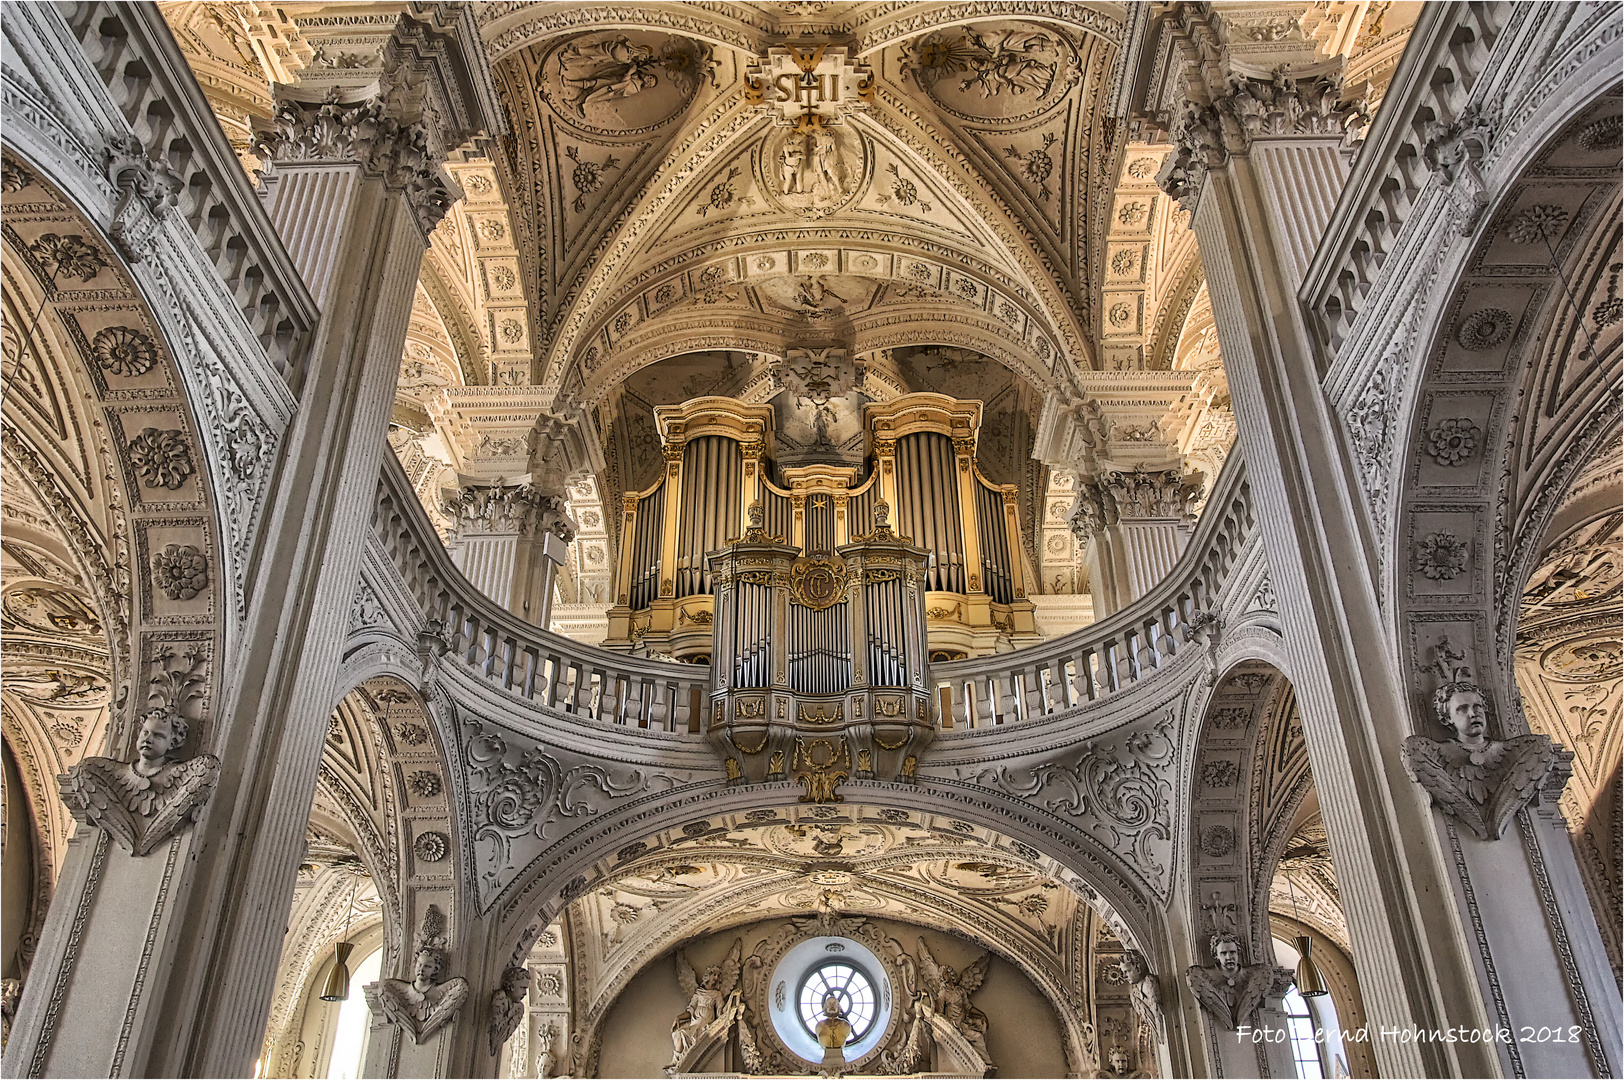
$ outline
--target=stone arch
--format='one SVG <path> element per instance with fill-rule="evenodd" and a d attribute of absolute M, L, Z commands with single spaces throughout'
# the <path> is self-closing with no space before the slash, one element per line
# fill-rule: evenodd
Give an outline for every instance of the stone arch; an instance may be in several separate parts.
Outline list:
<path fill-rule="evenodd" d="M 1615 389 L 1624 365 L 1619 323 L 1599 320 L 1622 242 L 1616 150 L 1599 148 L 1585 132 L 1616 120 L 1621 102 L 1616 86 L 1596 94 L 1560 124 L 1551 116 L 1536 117 L 1507 152 L 1510 181 L 1499 187 L 1477 233 L 1420 332 L 1410 412 L 1396 428 L 1401 435 L 1393 471 L 1396 494 L 1385 586 L 1400 627 L 1400 661 L 1411 682 L 1417 732 L 1432 734 L 1430 693 L 1439 681 L 1428 671 L 1446 648 L 1490 691 L 1490 731 L 1503 738 L 1527 730 L 1515 702 L 1511 659 L 1521 593 L 1560 497 L 1599 448 L 1619 431 L 1620 406 Z"/>
<path fill-rule="evenodd" d="M 726 875 L 722 883 L 662 909 L 652 934 L 631 927 L 633 954 L 616 958 L 613 980 L 593 988 L 585 1016 L 576 1021 L 576 1045 L 589 1045 L 623 990 L 650 964 L 689 940 L 780 919 L 816 918 L 815 906 L 799 911 L 783 908 L 781 893 L 796 896 L 847 877 L 867 904 L 880 894 L 897 901 L 932 905 L 943 921 L 933 922 L 913 912 L 835 905 L 835 910 L 852 919 L 876 918 L 942 930 L 991 950 L 1025 975 L 1052 1004 L 1066 1034 L 1068 1059 L 1087 1071 L 1098 1060 L 1092 1025 L 1076 1011 L 1088 992 L 1070 984 L 1062 967 L 1039 957 L 1055 949 L 1053 942 L 1023 938 L 1019 931 L 978 921 L 968 902 L 887 877 L 881 885 L 875 875 L 902 865 L 967 860 L 998 867 L 1000 872 L 1032 879 L 1035 866 L 1059 869 L 1045 857 L 1034 861 L 1012 851 L 986 846 L 980 830 L 957 834 L 964 844 L 915 845 L 876 860 L 859 858 L 855 867 L 802 880 L 807 863 L 767 849 L 705 848 L 720 833 L 730 847 L 741 833 L 804 829 L 807 822 L 856 822 L 866 831 L 911 830 L 914 815 L 894 808 L 882 810 L 850 803 L 840 806 L 803 806 L 772 811 L 772 820 L 736 814 L 731 829 L 727 819 L 706 819 L 714 827 L 708 834 L 693 833 L 685 846 L 636 855 L 637 843 L 623 847 L 612 874 L 596 884 L 559 914 L 569 916 L 572 935 L 596 922 L 580 905 L 598 903 L 597 893 L 621 896 L 616 883 L 640 879 L 656 881 L 671 873 L 700 869 L 683 862 L 711 864 L 716 859 L 732 860 L 716 872 Z M 1095 916 L 1081 933 L 1090 938 L 1105 921 Z M 1062 888 L 1057 880 L 1041 876 L 1043 890 Z M 1090 953 L 1092 941 L 1076 941 L 1075 948 Z M 1076 978 L 1089 978 L 1086 966 L 1069 974 Z"/>
<path fill-rule="evenodd" d="M 762 813 L 800 805 L 801 788 L 781 783 L 732 789 L 719 780 L 646 797 L 588 818 L 589 825 L 564 833 L 504 888 L 492 908 L 502 925 L 500 953 L 508 954 L 508 943 L 516 943 L 511 958 L 521 960 L 535 934 L 569 904 L 610 877 L 619 852 L 638 845 L 669 847 L 683 826 L 729 814 Z M 1084 832 L 1059 817 L 1016 799 L 995 800 L 969 785 L 920 785 L 858 781 L 841 786 L 847 801 L 879 809 L 935 814 L 1012 838 L 1010 850 L 1029 866 L 1046 859 L 1054 877 L 1090 903 L 1125 945 L 1142 950 L 1162 972 L 1171 964 L 1158 903 L 1137 892 L 1116 858 Z"/>
<path fill-rule="evenodd" d="M 100 193 L 63 189 L 8 144 L 0 172 L 8 225 L 3 254 L 5 429 L 0 445 L 8 519 L 4 599 L 6 681 L 0 715 L 30 810 L 34 865 L 21 953 L 30 953 L 62 867 L 72 821 L 54 779 L 93 754 L 129 758 L 142 715 L 157 708 L 186 721 L 185 755 L 215 747 L 214 718 L 222 658 L 236 611 L 226 515 L 208 463 L 206 425 L 158 302 L 78 199 Z"/>

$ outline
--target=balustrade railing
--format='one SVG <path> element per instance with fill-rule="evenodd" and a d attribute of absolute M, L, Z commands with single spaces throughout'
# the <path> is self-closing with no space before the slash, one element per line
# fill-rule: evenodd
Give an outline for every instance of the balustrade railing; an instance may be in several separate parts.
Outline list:
<path fill-rule="evenodd" d="M 1339 199 L 1299 294 L 1328 361 L 1338 352 L 1370 298 L 1383 267 L 1402 246 L 1401 235 L 1435 171 L 1443 167 L 1455 170 L 1475 169 L 1478 158 L 1487 148 L 1487 138 L 1467 117 L 1467 104 L 1490 62 L 1493 47 L 1515 6 L 1507 3 L 1455 2 L 1425 5 L 1407 46 L 1408 53 L 1420 52 L 1425 62 L 1401 64 Z M 1470 176 L 1454 180 L 1455 184 L 1471 184 Z"/>
<path fill-rule="evenodd" d="M 440 648 L 498 690 L 567 714 L 621 726 L 697 735 L 701 731 L 708 702 L 710 666 L 640 659 L 577 642 L 519 619 L 487 598 L 464 578 L 436 534 L 398 461 L 390 453 L 385 460 L 373 524 L 378 540 L 418 605 L 425 624 L 424 648 Z"/>
<path fill-rule="evenodd" d="M 1196 639 L 1256 527 L 1250 491 L 1239 456 L 1233 454 L 1217 483 L 1189 545 L 1163 582 L 1131 605 L 1107 619 L 1041 645 L 1002 654 L 932 665 L 931 673 L 937 687 L 942 729 L 978 729 L 1037 719 L 1124 694 L 1168 665 Z"/>
<path fill-rule="evenodd" d="M 56 7 L 148 155 L 180 179 L 176 210 L 189 226 L 270 359 L 296 396 L 302 381 L 301 352 L 318 314 L 305 286 L 173 38 L 156 3 L 69 2 Z"/>
<path fill-rule="evenodd" d="M 522 621 L 481 594 L 464 578 L 441 543 L 397 460 L 386 458 L 373 525 L 379 542 L 419 607 L 425 625 L 424 647 L 439 648 L 496 689 L 560 712 L 616 725 L 698 735 L 705 723 L 711 667 L 650 661 L 580 643 Z M 1250 492 L 1241 462 L 1234 457 L 1217 484 L 1190 544 L 1160 587 L 1108 619 L 1042 645 L 988 657 L 933 665 L 930 672 L 942 699 L 941 726 L 945 729 L 983 728 L 1042 717 L 1126 693 L 1174 660 L 1211 610 L 1256 529 Z"/>

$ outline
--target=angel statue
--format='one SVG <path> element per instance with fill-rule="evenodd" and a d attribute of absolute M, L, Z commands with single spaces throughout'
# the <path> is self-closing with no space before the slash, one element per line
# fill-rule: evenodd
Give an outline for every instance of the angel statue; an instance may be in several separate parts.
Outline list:
<path fill-rule="evenodd" d="M 170 707 L 150 708 L 143 718 L 138 737 L 136 761 L 128 763 L 105 757 L 88 757 L 58 778 L 63 799 L 78 822 L 105 828 L 117 842 L 133 855 L 145 855 L 166 841 L 195 818 L 217 782 L 220 765 L 217 757 L 205 754 L 183 761 L 175 760 L 188 737 L 188 722 Z"/>
<path fill-rule="evenodd" d="M 725 961 L 720 965 L 710 965 L 700 978 L 688 961 L 684 951 L 679 950 L 676 957 L 679 984 L 689 1000 L 687 1009 L 677 1016 L 672 1026 L 673 1056 L 666 1073 L 671 1074 L 679 1065 L 684 1055 L 695 1045 L 699 1038 L 718 1018 L 739 981 L 742 956 L 742 938 L 736 939 Z"/>
<path fill-rule="evenodd" d="M 511 964 L 503 970 L 498 989 L 491 993 L 491 1020 L 488 1032 L 490 1051 L 493 1056 L 497 1054 L 523 1020 L 525 1015 L 524 1002 L 529 990 L 530 976 L 528 969 L 521 964 Z"/>
<path fill-rule="evenodd" d="M 1469 670 L 1452 666 L 1459 658 L 1444 641 L 1438 648 L 1441 658 L 1437 666 L 1446 679 L 1433 696 L 1435 717 L 1454 737 L 1441 741 L 1414 734 L 1404 741 L 1402 755 L 1408 773 L 1430 794 L 1433 803 L 1485 840 L 1498 840 L 1516 812 L 1536 797 L 1554 770 L 1563 783 L 1571 769 L 1571 752 L 1554 744 L 1547 735 L 1525 735 L 1502 741 L 1488 738 L 1486 699 L 1480 687 L 1470 679 Z"/>
<path fill-rule="evenodd" d="M 1135 1013 L 1156 1040 L 1165 1038 L 1165 1024 L 1160 985 L 1156 976 L 1150 972 L 1146 959 L 1140 950 L 1130 949 L 1124 953 L 1119 966 L 1129 990 L 1130 1000 Z"/>
<path fill-rule="evenodd" d="M 445 918 L 437 906 L 430 904 L 425 913 L 419 947 L 415 956 L 412 980 L 382 979 L 363 988 L 370 1010 L 410 1033 L 418 1045 L 450 1020 L 464 1003 L 469 993 L 469 984 L 465 978 L 448 978 L 449 957 L 445 947 Z"/>
<path fill-rule="evenodd" d="M 990 1064 L 991 1060 L 985 1039 L 989 1024 L 986 1015 L 970 1003 L 970 995 L 983 984 L 990 961 L 990 953 L 984 953 L 960 973 L 951 966 L 938 964 L 922 937 L 918 939 L 919 969 L 934 1010 L 964 1036 L 984 1062 Z"/>
<path fill-rule="evenodd" d="M 1256 1026 L 1259 1011 L 1269 994 L 1283 994 L 1290 985 L 1290 973 L 1269 964 L 1242 965 L 1242 943 L 1232 931 L 1220 930 L 1209 939 L 1213 966 L 1192 965 L 1186 972 L 1187 983 L 1201 1005 L 1223 1029 L 1236 1030 L 1243 1026 Z"/>

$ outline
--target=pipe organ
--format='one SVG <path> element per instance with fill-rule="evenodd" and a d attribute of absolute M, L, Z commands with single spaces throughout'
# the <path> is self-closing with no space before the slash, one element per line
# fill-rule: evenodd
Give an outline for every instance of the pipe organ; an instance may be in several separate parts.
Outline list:
<path fill-rule="evenodd" d="M 1019 644 L 1037 640 L 1019 539 L 1015 488 L 989 483 L 974 464 L 982 406 L 933 394 L 914 394 L 863 408 L 869 448 L 866 466 L 820 463 L 777 469 L 771 458 L 773 409 L 724 398 L 702 398 L 655 409 L 667 467 L 651 489 L 624 494 L 619 601 L 610 611 L 609 648 L 642 646 L 678 659 L 710 660 L 714 674 L 707 734 L 725 757 L 730 777 L 744 783 L 796 778 L 810 800 L 828 801 L 841 778 L 908 778 L 934 730 L 930 659 L 991 652 L 1000 636 Z"/>

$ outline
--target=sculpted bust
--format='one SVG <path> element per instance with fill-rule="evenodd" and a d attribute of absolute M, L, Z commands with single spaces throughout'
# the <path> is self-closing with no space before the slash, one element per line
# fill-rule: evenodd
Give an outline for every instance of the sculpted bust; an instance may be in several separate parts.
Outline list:
<path fill-rule="evenodd" d="M 491 1055 L 496 1055 L 522 1021 L 525 1013 L 524 1002 L 530 986 L 530 973 L 523 965 L 515 964 L 507 967 L 503 971 L 499 988 L 491 993 L 491 1020 L 488 1034 Z"/>
<path fill-rule="evenodd" d="M 851 1039 L 853 1029 L 845 1014 L 838 996 L 833 993 L 826 995 L 823 1003 L 824 1017 L 816 1024 L 815 1033 L 819 1043 L 824 1050 L 822 1066 L 826 1069 L 845 1065 L 844 1048 Z"/>
<path fill-rule="evenodd" d="M 1211 936 L 1210 947 L 1213 962 L 1211 966 L 1192 965 L 1186 972 L 1187 983 L 1201 1005 L 1216 1022 L 1227 1030 L 1237 1030 L 1242 1026 L 1256 1026 L 1259 1011 L 1270 993 L 1284 993 L 1290 984 L 1290 973 L 1266 964 L 1243 965 L 1242 946 L 1238 937 L 1229 931 L 1219 931 Z"/>
<path fill-rule="evenodd" d="M 1486 696 L 1475 682 L 1458 679 L 1444 683 L 1435 693 L 1433 702 L 1436 719 L 1449 730 L 1451 737 L 1441 741 L 1414 734 L 1405 740 L 1402 753 L 1407 772 L 1428 792 L 1434 804 L 1485 840 L 1498 839 L 1516 812 L 1535 798 L 1549 777 L 1565 782 L 1571 754 L 1556 746 L 1547 735 L 1525 735 L 1502 741 L 1488 738 Z"/>
<path fill-rule="evenodd" d="M 1165 1037 L 1165 1022 L 1159 980 L 1149 969 L 1148 964 L 1142 952 L 1136 949 L 1128 949 L 1120 960 L 1120 968 L 1129 990 L 1130 1001 L 1141 1022 L 1158 1038 Z"/>
<path fill-rule="evenodd" d="M 58 778 L 63 800 L 80 823 L 102 827 L 132 855 L 145 855 L 175 835 L 184 826 L 193 821 L 218 780 L 219 760 L 211 755 L 200 755 L 182 762 L 176 759 L 189 734 L 186 720 L 170 708 L 152 708 L 144 715 L 137 740 L 137 758 L 130 764 L 106 757 L 88 757 Z"/>
<path fill-rule="evenodd" d="M 430 905 L 425 916 L 422 939 L 414 960 L 413 978 L 409 981 L 400 979 L 382 979 L 363 988 L 370 1008 L 410 1033 L 416 1044 L 420 1044 L 451 1019 L 468 997 L 469 987 L 466 978 L 448 978 L 448 955 L 443 947 L 444 917 L 435 905 Z"/>

